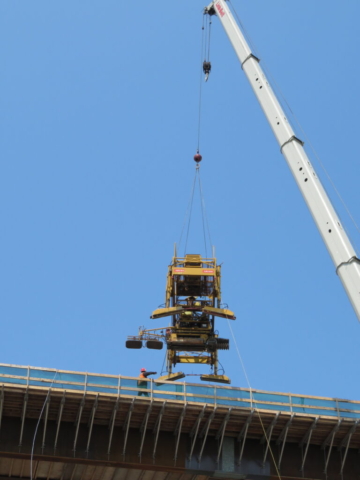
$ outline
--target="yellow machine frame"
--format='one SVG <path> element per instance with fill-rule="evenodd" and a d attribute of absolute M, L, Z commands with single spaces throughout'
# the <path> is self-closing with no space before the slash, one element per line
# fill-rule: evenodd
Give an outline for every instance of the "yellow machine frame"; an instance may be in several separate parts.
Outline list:
<path fill-rule="evenodd" d="M 229 349 L 229 339 L 220 338 L 215 329 L 215 317 L 225 318 L 235 320 L 235 314 L 221 305 L 221 266 L 216 264 L 216 258 L 203 258 L 197 254 L 188 254 L 183 257 L 177 257 L 176 252 L 168 269 L 164 306 L 155 310 L 149 318 L 156 319 L 167 317 L 171 317 L 171 324 L 161 329 L 147 330 L 141 329 L 138 336 L 129 338 L 127 344 L 128 348 L 141 348 L 144 339 L 148 348 L 162 349 L 161 337 L 167 347 L 167 375 L 160 378 L 164 380 L 174 380 L 186 376 L 181 372 L 175 373 L 171 370 L 178 364 L 197 364 L 210 366 L 213 371 L 211 375 L 201 375 L 202 380 L 230 383 L 230 379 L 224 375 L 218 375 L 218 350 Z"/>
<path fill-rule="evenodd" d="M 184 257 L 174 256 L 168 270 L 166 286 L 165 307 L 154 311 L 151 318 L 155 319 L 167 316 L 172 316 L 172 324 L 167 330 L 166 338 L 167 350 L 167 369 L 168 375 L 172 375 L 172 367 L 179 363 L 190 364 L 201 364 L 208 365 L 213 368 L 215 377 L 227 383 L 225 376 L 218 375 L 218 349 L 228 349 L 229 343 L 227 339 L 221 339 L 215 331 L 215 317 L 235 319 L 234 313 L 226 308 L 221 308 L 221 266 L 217 265 L 216 258 L 203 258 L 197 254 L 189 254 Z"/>

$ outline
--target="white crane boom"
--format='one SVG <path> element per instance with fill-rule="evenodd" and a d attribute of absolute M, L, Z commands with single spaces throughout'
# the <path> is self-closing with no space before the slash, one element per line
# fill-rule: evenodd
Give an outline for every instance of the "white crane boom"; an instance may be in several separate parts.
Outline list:
<path fill-rule="evenodd" d="M 339 276 L 357 316 L 360 322 L 360 261 L 350 241 L 337 216 L 333 206 L 322 185 L 303 147 L 303 142 L 297 138 L 290 124 L 259 63 L 259 59 L 253 54 L 244 36 L 236 22 L 225 0 L 214 0 L 204 11 L 211 15 L 216 14 L 220 20 L 241 64 L 246 75 L 279 144 L 281 152 L 284 156 L 314 220 L 336 268 L 336 272 Z"/>

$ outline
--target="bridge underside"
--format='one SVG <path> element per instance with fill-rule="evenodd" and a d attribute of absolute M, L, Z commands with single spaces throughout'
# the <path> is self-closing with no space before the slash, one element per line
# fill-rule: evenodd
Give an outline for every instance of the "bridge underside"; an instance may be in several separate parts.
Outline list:
<path fill-rule="evenodd" d="M 265 411 L 258 412 L 251 409 L 226 407 L 163 399 L 63 391 L 56 389 L 52 391 L 38 387 L 6 386 L 2 389 L 0 436 L 0 479 L 94 480 L 206 480 L 211 478 L 246 479 L 260 480 L 278 478 L 277 469 L 281 472 L 281 478 L 339 479 L 341 470 L 344 479 L 358 479 L 360 475 L 359 449 L 360 439 L 356 422 L 339 422 L 337 418 L 318 418 Z M 265 440 L 264 431 L 270 440 L 270 448 Z M 34 459 L 30 463 L 32 449 Z"/>
<path fill-rule="evenodd" d="M 249 440 L 245 449 L 242 462 L 239 466 L 234 460 L 236 456 L 236 446 L 233 438 L 231 444 L 233 452 L 228 452 L 228 456 L 233 457 L 227 466 L 223 464 L 217 465 L 214 460 L 218 446 L 216 442 L 210 440 L 200 464 L 195 457 L 193 463 L 185 460 L 187 439 L 182 442 L 181 449 L 182 459 L 175 464 L 172 457 L 173 452 L 166 441 L 171 439 L 166 435 L 160 443 L 161 455 L 157 455 L 156 462 L 152 457 L 152 441 L 146 442 L 142 459 L 138 457 L 139 434 L 135 430 L 129 438 L 130 443 L 129 454 L 124 459 L 121 453 L 111 455 L 112 459 L 107 461 L 94 458 L 95 454 L 89 454 L 88 458 L 80 458 L 78 452 L 74 458 L 73 452 L 69 451 L 64 455 L 66 448 L 61 448 L 57 455 L 42 454 L 36 453 L 30 462 L 30 453 L 17 453 L 9 448 L 0 452 L 0 480 L 10 478 L 14 480 L 31 478 L 36 479 L 59 480 L 178 480 L 205 480 L 218 478 L 229 479 L 246 479 L 261 480 L 279 478 L 271 464 L 271 460 L 262 466 L 263 449 L 259 449 L 258 441 Z M 319 448 L 311 447 L 308 456 L 308 463 L 303 476 L 299 469 L 301 462 L 301 453 L 297 445 L 288 444 L 281 471 L 281 479 L 325 479 L 324 470 L 324 453 Z M 359 456 L 355 451 L 348 459 L 348 466 L 343 475 L 344 479 L 359 479 Z M 332 460 L 328 473 L 327 479 L 340 479 L 341 457 Z M 274 449 L 277 457 L 279 449 Z M 13 444 L 14 450 L 19 448 Z"/>

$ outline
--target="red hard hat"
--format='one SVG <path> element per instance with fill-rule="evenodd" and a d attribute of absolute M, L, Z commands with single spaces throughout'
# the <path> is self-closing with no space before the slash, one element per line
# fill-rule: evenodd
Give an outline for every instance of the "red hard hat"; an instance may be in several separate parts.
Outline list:
<path fill-rule="evenodd" d="M 145 368 L 141 368 L 140 372 L 141 371 L 142 372 L 146 372 L 146 369 Z"/>

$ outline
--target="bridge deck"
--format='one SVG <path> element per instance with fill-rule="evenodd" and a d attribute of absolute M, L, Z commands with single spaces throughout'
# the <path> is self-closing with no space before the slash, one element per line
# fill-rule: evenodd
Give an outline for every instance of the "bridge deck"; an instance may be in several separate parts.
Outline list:
<path fill-rule="evenodd" d="M 218 385 L 209 385 L 180 382 L 158 382 L 148 379 L 148 389 L 138 387 L 138 378 L 77 372 L 0 364 L 0 387 L 4 393 L 0 396 L 0 413 L 20 416 L 24 405 L 24 394 L 28 391 L 27 415 L 36 418 L 40 413 L 39 409 L 44 401 L 44 390 L 51 390 L 51 403 L 50 414 L 57 415 L 60 401 L 64 395 L 67 400 L 64 405 L 64 419 L 75 421 L 81 399 L 85 400 L 85 412 L 90 414 L 94 398 L 98 399 L 97 413 L 94 419 L 95 423 L 109 422 L 116 399 L 120 397 L 124 415 L 127 411 L 126 405 L 135 398 L 138 405 L 131 420 L 131 427 L 140 427 L 149 401 L 160 406 L 166 401 L 165 422 L 170 431 L 174 429 L 186 402 L 187 410 L 182 427 L 184 432 L 192 428 L 200 411 L 211 412 L 216 408 L 212 421 L 210 432 L 221 427 L 224 415 L 231 409 L 231 416 L 226 426 L 226 435 L 238 435 L 241 421 L 255 411 L 248 433 L 249 437 L 258 437 L 263 435 L 260 416 L 265 428 L 278 415 L 274 433 L 279 429 L 279 435 L 285 423 L 292 417 L 291 426 L 288 433 L 288 441 L 301 441 L 312 421 L 317 418 L 317 427 L 312 436 L 312 443 L 323 443 L 332 426 L 340 425 L 335 441 L 345 435 L 348 427 L 357 424 L 360 418 L 360 401 L 355 401 L 270 392 Z M 352 435 L 352 441 L 360 445 L 360 429 L 358 434 Z M 150 423 L 157 418 L 156 407 L 149 419 Z M 126 419 L 121 417 L 121 408 L 115 421 L 121 423 Z"/>
<path fill-rule="evenodd" d="M 184 402 L 206 403 L 208 405 L 220 405 L 239 408 L 255 408 L 261 410 L 268 410 L 299 414 L 306 414 L 314 416 L 330 417 L 348 419 L 360 419 L 360 401 L 353 401 L 341 399 L 307 396 L 296 394 L 271 392 L 219 385 L 196 384 L 183 382 L 158 382 L 154 379 L 148 379 L 148 389 L 142 389 L 138 388 L 138 378 L 130 377 L 87 373 L 0 364 L 0 384 L 12 384 L 48 388 L 55 390 L 65 390 L 93 394 L 93 393 L 132 396 L 143 395 L 147 394 L 152 399 L 174 400 Z"/>
<path fill-rule="evenodd" d="M 42 416 L 41 431 L 35 445 L 35 458 L 39 459 L 45 453 L 47 461 L 56 461 L 57 456 L 68 456 L 68 450 L 61 453 L 61 434 L 71 448 L 72 455 L 85 464 L 97 461 L 109 466 L 112 458 L 117 459 L 120 451 L 123 459 L 122 468 L 126 468 L 125 459 L 131 459 L 133 465 L 149 447 L 145 440 L 146 432 L 152 432 L 151 450 L 147 454 L 155 464 L 160 456 L 163 465 L 168 461 L 161 458 L 166 450 L 172 468 L 176 468 L 176 460 L 180 452 L 178 439 L 183 436 L 189 439 L 186 468 L 191 468 L 192 461 L 191 457 L 202 453 L 201 448 L 210 442 L 213 462 L 220 461 L 224 438 L 233 437 L 239 446 L 237 461 L 240 465 L 245 443 L 266 445 L 264 434 L 265 430 L 270 441 L 283 451 L 283 444 L 287 449 L 313 446 L 322 447 L 327 454 L 332 449 L 338 451 L 340 467 L 344 469 L 347 453 L 360 447 L 360 401 L 354 401 L 269 392 L 218 385 L 201 385 L 182 382 L 172 383 L 149 380 L 147 389 L 138 387 L 138 378 L 84 373 L 0 364 L 0 452 L 8 452 L 0 465 L 0 475 L 10 476 L 14 465 L 19 469 L 21 454 L 27 462 L 36 422 Z M 14 449 L 2 448 L 11 444 L 8 436 L 10 431 Z M 162 443 L 156 439 L 161 430 Z M 101 432 L 101 444 L 97 443 L 100 434 L 93 431 Z M 120 436 L 112 435 L 115 431 L 122 432 Z M 11 458 L 17 459 L 15 465 Z M 54 473 L 50 478 L 57 478 Z"/>

